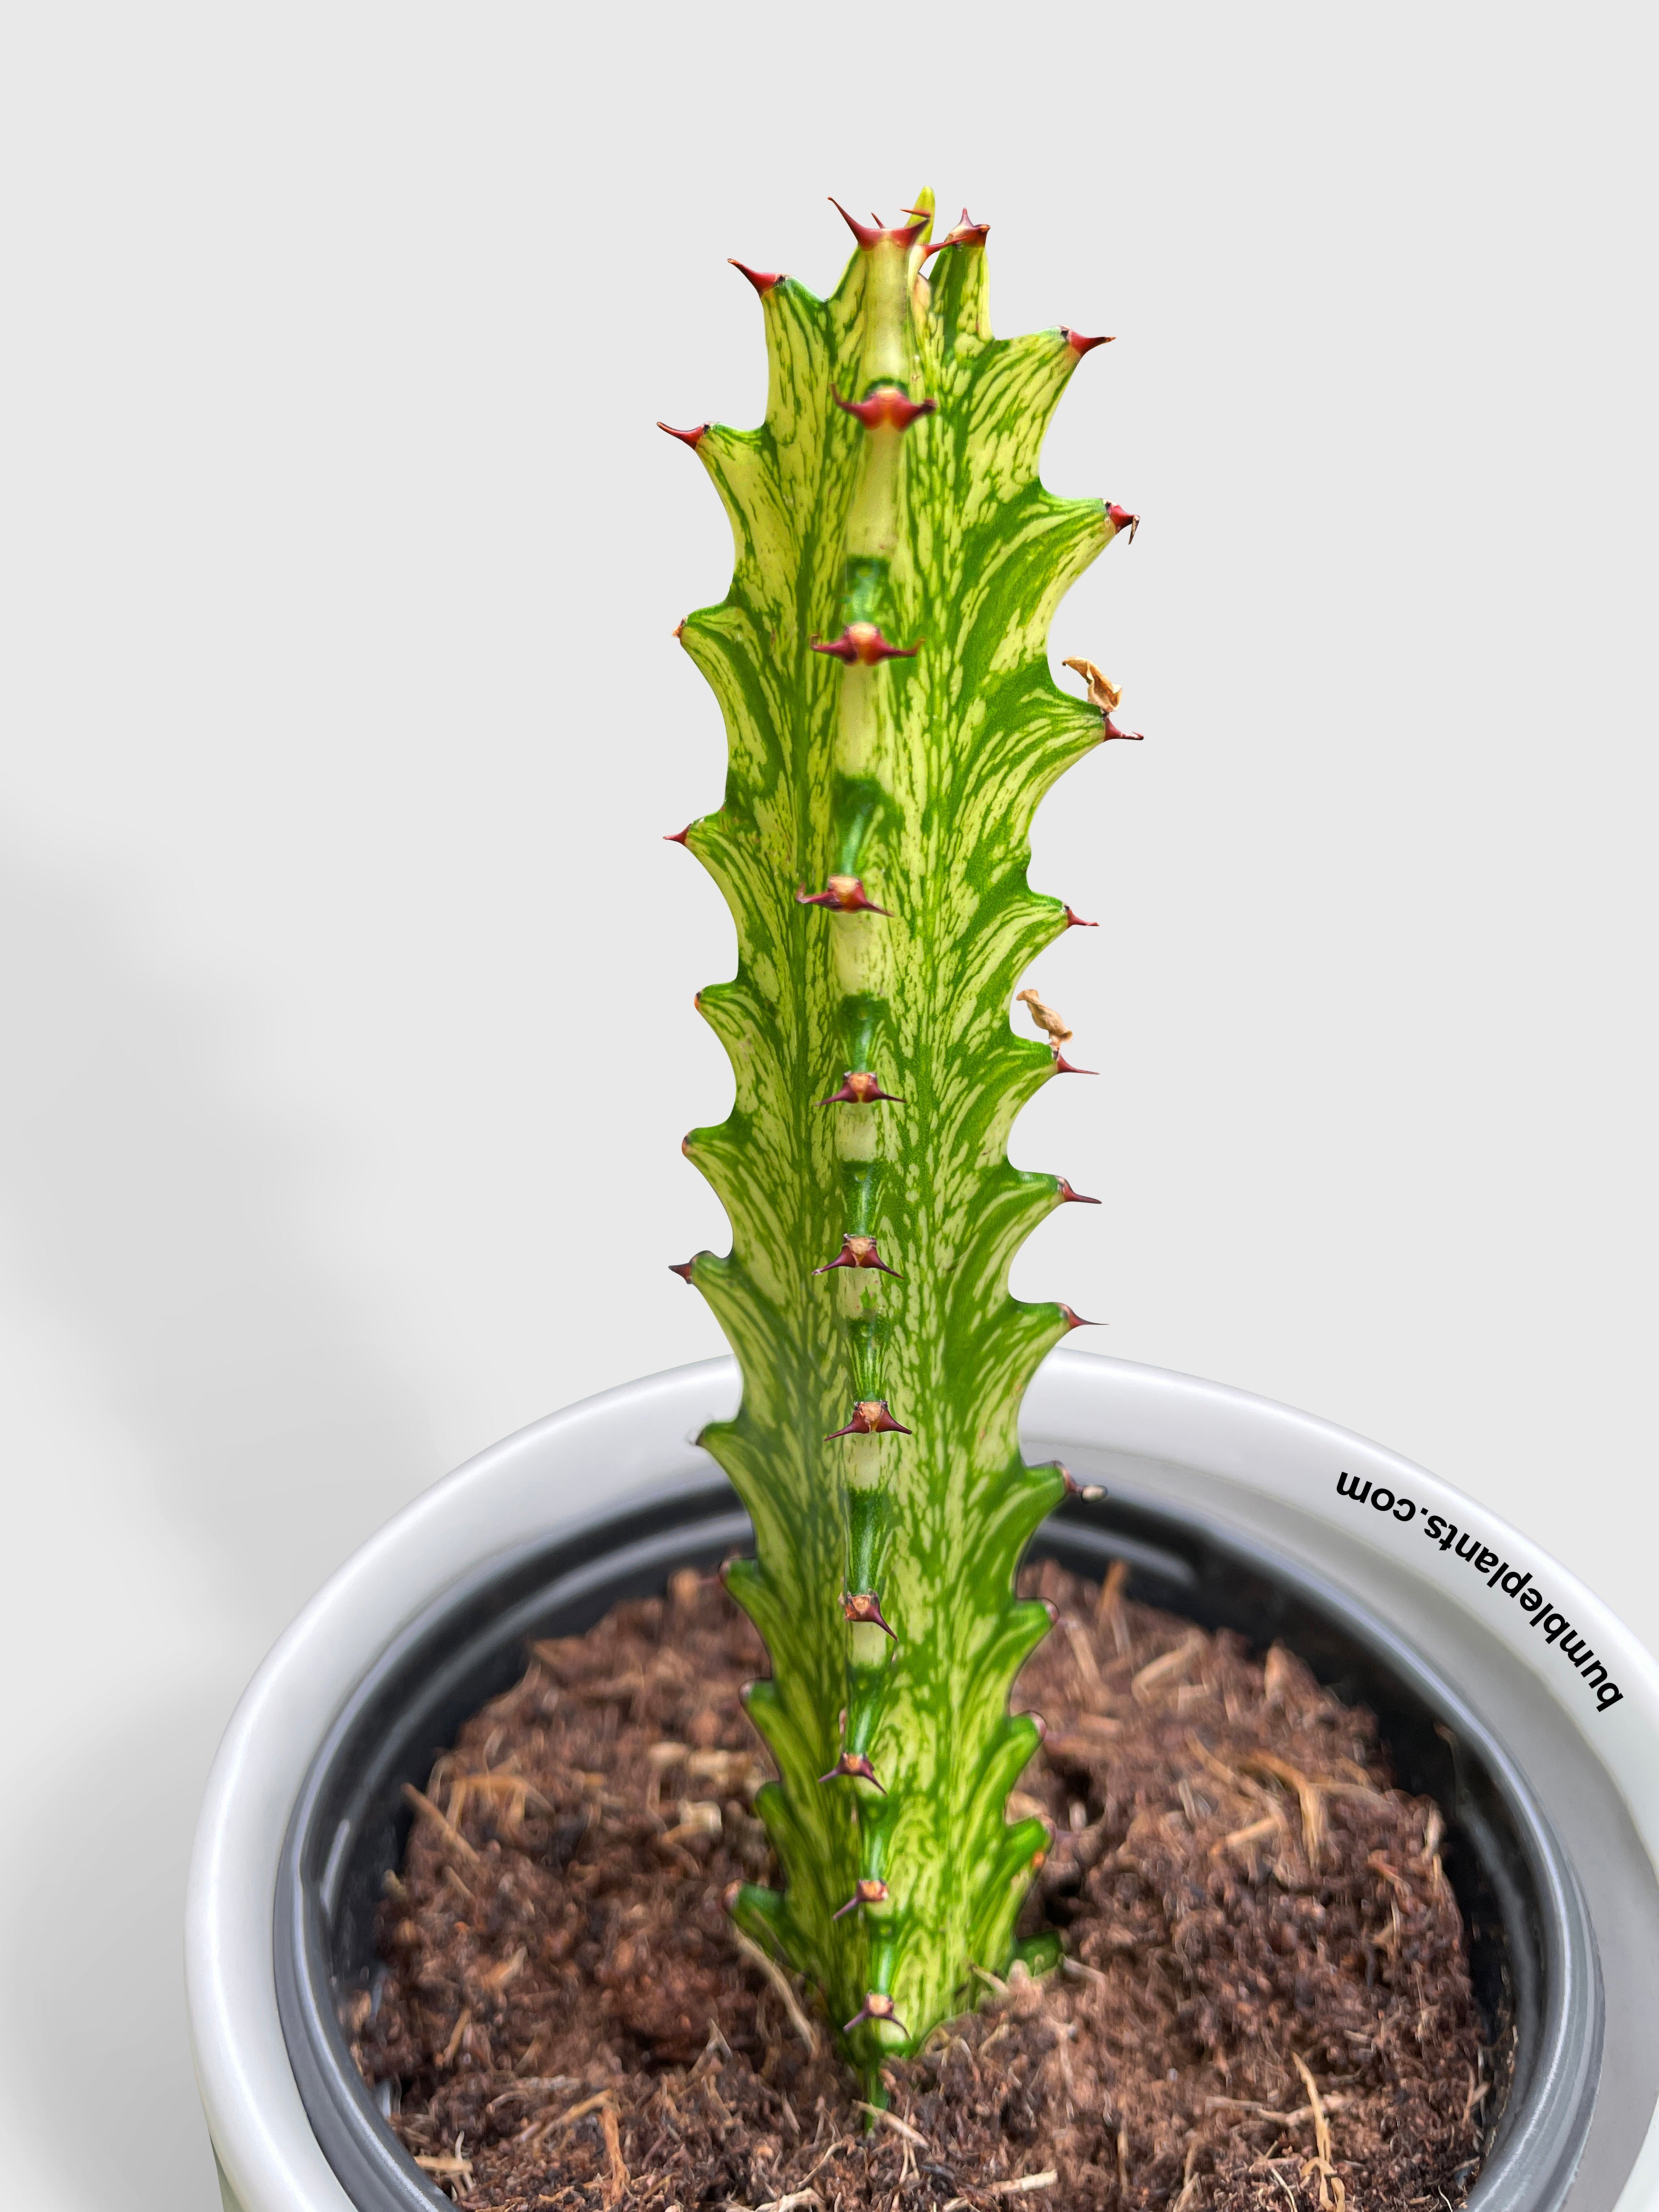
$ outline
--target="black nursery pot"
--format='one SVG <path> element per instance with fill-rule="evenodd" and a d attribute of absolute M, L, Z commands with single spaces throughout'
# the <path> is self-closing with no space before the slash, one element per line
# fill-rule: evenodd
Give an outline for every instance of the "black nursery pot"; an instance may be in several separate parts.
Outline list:
<path fill-rule="evenodd" d="M 1483 2166 L 1469 2204 L 1497 2212 L 1552 2212 L 1567 2202 L 1589 2131 L 1602 2056 L 1605 2002 L 1595 1937 L 1577 1874 L 1538 1798 L 1506 1749 L 1428 1657 L 1345 1589 L 1188 1505 L 1123 1493 L 1069 1502 L 1041 1530 L 1031 1553 L 1097 1579 L 1115 1558 L 1129 1564 L 1129 1596 L 1241 1634 L 1258 1651 L 1281 1641 L 1341 1698 L 1374 1710 L 1401 1788 L 1435 1798 L 1447 1822 L 1442 1858 L 1464 1916 L 1484 2039 L 1511 2055 L 1502 2106 L 1489 2117 Z M 724 1480 L 682 1485 L 644 1505 L 499 1554 L 451 1586 L 389 1645 L 358 1683 L 312 1759 L 289 1823 L 276 1879 L 273 1929 L 276 2001 L 287 2054 L 315 2140 L 357 2212 L 407 2212 L 449 2203 L 406 2155 L 352 2062 L 341 2014 L 378 1973 L 373 1930 L 385 1874 L 400 1863 L 411 1815 L 402 1787 L 421 1783 L 466 1718 L 522 1674 L 528 1639 L 580 1633 L 619 1600 L 660 1592 L 677 1568 L 708 1568 L 750 1541 L 749 1525 Z"/>

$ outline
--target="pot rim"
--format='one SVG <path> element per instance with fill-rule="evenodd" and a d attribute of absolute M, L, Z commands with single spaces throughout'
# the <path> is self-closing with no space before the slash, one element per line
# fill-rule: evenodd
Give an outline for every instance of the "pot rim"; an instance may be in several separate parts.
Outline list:
<path fill-rule="evenodd" d="M 521 1541 L 595 1518 L 594 1466 L 606 1468 L 603 1503 L 613 1513 L 645 1492 L 709 1470 L 690 1435 L 736 1401 L 736 1365 L 727 1358 L 669 1371 L 585 1400 L 489 1448 L 416 1499 L 346 1562 L 278 1640 L 236 1708 L 210 1774 L 191 1873 L 186 1921 L 186 1987 L 198 2082 L 221 2165 L 245 2212 L 345 2212 L 349 2202 L 319 2147 L 295 2083 L 276 2003 L 273 1922 L 279 1852 L 300 1787 L 340 1707 L 381 1650 L 462 1574 Z M 1249 1529 L 1251 1494 L 1279 1498 L 1351 1534 L 1353 1507 L 1334 1492 L 1334 1462 L 1498 1536 L 1509 1559 L 1540 1577 L 1616 1666 L 1621 1705 L 1605 1715 L 1546 1644 L 1488 1606 L 1480 1618 L 1562 1705 L 1622 1795 L 1649 1862 L 1659 1858 L 1659 1666 L 1605 1607 L 1542 1551 L 1427 1471 L 1316 1418 L 1218 1384 L 1087 1353 L 1054 1353 L 1027 1398 L 1027 1431 L 1149 1459 L 1205 1467 L 1237 1490 L 1238 1518 Z M 1432 1545 L 1408 1565 L 1468 1613 L 1482 1588 Z M 1659 2197 L 1659 2129 L 1651 2124 L 1618 2202 L 1621 2212 Z"/>

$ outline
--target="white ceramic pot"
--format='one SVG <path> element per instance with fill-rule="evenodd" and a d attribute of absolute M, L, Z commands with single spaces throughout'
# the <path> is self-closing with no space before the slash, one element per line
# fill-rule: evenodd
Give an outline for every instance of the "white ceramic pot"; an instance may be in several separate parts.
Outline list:
<path fill-rule="evenodd" d="M 1475 1759 L 1499 1823 L 1515 1819 L 1525 1899 L 1494 1858 L 1522 2002 L 1536 2014 L 1538 2062 L 1470 2198 L 1494 2212 L 1659 2212 L 1659 1666 L 1595 1596 L 1524 1537 L 1425 1470 L 1310 1416 L 1211 1382 L 1064 1350 L 1051 1356 L 1029 1395 L 1023 1426 L 1027 1451 L 1109 1486 L 1115 1523 L 1065 1523 L 1080 1558 L 1126 1553 L 1157 1578 L 1171 1555 L 1133 1530 L 1191 1529 L 1211 1574 L 1285 1592 L 1310 1620 L 1344 1621 Z M 439 1648 L 460 1592 L 522 1586 L 522 1559 L 567 1538 L 566 1569 L 597 1521 L 658 1528 L 682 1492 L 708 1498 L 712 1466 L 690 1439 L 736 1404 L 736 1369 L 725 1358 L 668 1372 L 583 1401 L 489 1449 L 423 1494 L 343 1566 L 276 1644 L 236 1709 L 210 1777 L 190 1877 L 186 1930 L 187 1994 L 198 2081 L 230 2212 L 378 2212 L 381 2204 L 442 2202 L 362 2112 L 328 2114 L 319 2099 L 362 2100 L 355 2081 L 320 2090 L 295 1990 L 295 1960 L 334 1905 L 352 1837 L 314 1832 L 333 1801 L 318 1776 L 363 1738 L 365 1703 L 385 1706 L 389 1655 Z M 1534 1960 L 1515 1931 L 1547 1924 Z M 1473 1832 L 1486 1832 L 1477 1789 L 1468 1802 Z M 313 2017 L 313 2042 L 333 2031 Z"/>

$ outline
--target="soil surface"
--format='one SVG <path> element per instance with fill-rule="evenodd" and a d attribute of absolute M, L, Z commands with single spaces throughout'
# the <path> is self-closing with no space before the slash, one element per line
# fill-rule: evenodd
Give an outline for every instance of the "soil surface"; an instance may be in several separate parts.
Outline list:
<path fill-rule="evenodd" d="M 1042 1711 L 1050 1729 L 1012 1808 L 1048 1813 L 1056 1834 L 1026 1914 L 1062 1930 L 1068 1960 L 1052 1977 L 986 1984 L 984 2008 L 937 2033 L 921 2056 L 889 2067 L 891 2112 L 872 2123 L 808 1994 L 740 1944 L 721 1903 L 729 1882 L 768 1876 L 770 1851 L 751 1802 L 769 1767 L 736 1693 L 765 1663 L 759 1639 L 717 1583 L 682 1574 L 664 1599 L 623 1604 L 585 1637 L 538 1644 L 523 1680 L 471 1721 L 419 1796 L 402 1876 L 388 1876 L 380 1935 L 387 1974 L 349 2022 L 365 2076 L 390 2087 L 394 2127 L 433 2181 L 468 2207 L 672 2212 L 728 2206 L 783 2212 L 988 2212 L 1005 2198 L 1047 2212 L 1243 2207 L 1362 2212 L 1457 2204 L 1478 2171 L 1481 2130 L 1497 2100 L 1472 1999 L 1459 1911 L 1440 1864 L 1437 1808 L 1391 1788 L 1370 1715 L 1339 1704 L 1281 1647 L 1256 1662 L 1237 1638 L 1121 1601 L 1120 1570 L 1100 1589 L 1048 1566 L 1026 1579 L 1060 1607 L 1060 1625 L 1027 1665 L 1013 1703 Z"/>

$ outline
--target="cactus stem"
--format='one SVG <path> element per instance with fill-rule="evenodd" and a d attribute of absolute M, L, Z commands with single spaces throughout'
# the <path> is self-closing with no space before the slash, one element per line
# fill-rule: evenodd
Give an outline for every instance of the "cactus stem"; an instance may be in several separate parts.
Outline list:
<path fill-rule="evenodd" d="M 867 1757 L 864 1753 L 843 1750 L 832 1768 L 817 1778 L 822 1783 L 845 1777 L 868 1782 L 884 1796 L 887 1794 L 884 1785 L 879 1782 Z"/>
<path fill-rule="evenodd" d="M 878 1628 L 896 1642 L 896 1634 L 882 1613 L 878 1595 L 872 1592 L 844 1592 L 842 1597 L 842 1607 L 845 1619 L 850 1623 L 870 1625 Z"/>
<path fill-rule="evenodd" d="M 656 426 L 671 436 L 684 443 L 695 450 L 702 438 L 711 426 L 708 422 L 687 429 L 676 428 L 659 420 Z"/>
<path fill-rule="evenodd" d="M 908 250 L 925 229 L 929 217 L 925 214 L 908 227 L 888 227 L 882 224 L 879 218 L 872 216 L 873 228 L 860 222 L 830 195 L 830 204 L 836 206 L 862 249 L 869 251 L 882 244 L 890 243 Z"/>
<path fill-rule="evenodd" d="M 761 1803 L 783 1880 L 738 1893 L 738 1919 L 823 1996 L 825 2024 L 845 2021 L 866 2095 L 882 2104 L 881 2062 L 923 2040 L 962 2003 L 973 1961 L 998 1974 L 1035 1954 L 1015 1938 L 1030 1863 L 1053 1850 L 1052 1832 L 1007 1804 L 1008 1766 L 1030 1756 L 1040 1723 L 1009 1725 L 1017 1662 L 1055 1616 L 1013 1601 L 1019 1558 L 1043 1516 L 1077 1486 L 1055 1466 L 1025 1466 L 1014 1446 L 1017 1402 L 1041 1356 L 1083 1317 L 1009 1293 L 1012 1255 L 1039 1217 L 1087 1195 L 1007 1162 L 1007 1122 L 1049 1073 L 1067 1073 L 1068 1025 L 1048 1008 L 1033 1032 L 1013 994 L 1037 948 L 1090 921 L 1030 886 L 1029 830 L 1042 791 L 1106 728 L 1117 687 L 1066 702 L 1048 684 L 1050 617 L 1064 588 L 1134 515 L 1102 498 L 1051 500 L 1037 468 L 1042 430 L 1082 353 L 1107 342 L 1052 326 L 1023 341 L 991 336 L 983 223 L 938 223 L 926 192 L 892 224 L 840 211 L 857 241 L 833 296 L 733 261 L 763 301 L 769 378 L 762 431 L 708 425 L 706 464 L 732 520 L 738 559 L 726 599 L 691 616 L 680 641 L 719 698 L 728 731 L 727 810 L 687 825 L 726 895 L 738 932 L 738 981 L 703 999 L 732 1060 L 738 1097 L 726 1123 L 687 1140 L 732 1218 L 731 1256 L 704 1251 L 677 1272 L 710 1297 L 744 1370 L 744 1412 L 703 1431 L 751 1515 L 757 1561 L 732 1570 L 729 1588 L 765 1638 L 771 1675 L 746 1705 L 779 1769 Z M 908 1082 L 915 1115 L 845 1114 L 819 1126 L 814 1107 L 899 1103 L 872 1068 Z M 781 928 L 792 897 L 825 918 Z"/>
<path fill-rule="evenodd" d="M 1058 1310 L 1062 1316 L 1068 1332 L 1083 1327 L 1103 1326 L 1106 1324 L 1095 1322 L 1079 1316 L 1066 1303 L 1058 1301 Z"/>
<path fill-rule="evenodd" d="M 1064 915 L 1066 925 L 1068 928 L 1079 927 L 1099 927 L 1097 922 L 1086 920 L 1078 915 L 1068 903 L 1064 907 Z"/>
<path fill-rule="evenodd" d="M 1064 1176 L 1057 1176 L 1055 1180 L 1057 1194 L 1060 1203 L 1069 1202 L 1098 1205 L 1103 1202 L 1098 1199 L 1078 1193 Z"/>
<path fill-rule="evenodd" d="M 842 1268 L 861 1268 L 879 1270 L 902 1280 L 897 1272 L 879 1257 L 876 1238 L 844 1231 L 842 1251 L 830 1261 L 811 1271 L 815 1276 Z"/>
<path fill-rule="evenodd" d="M 850 623 L 839 638 L 826 641 L 815 636 L 810 641 L 812 651 L 836 657 L 848 665 L 856 663 L 866 667 L 887 659 L 915 657 L 924 640 L 919 639 L 908 648 L 893 646 L 884 638 L 878 625 L 866 623 Z"/>
<path fill-rule="evenodd" d="M 878 1079 L 866 1071 L 846 1071 L 841 1088 L 817 1103 L 821 1105 L 842 1103 L 865 1104 L 882 1102 L 907 1103 L 900 1095 L 890 1093 L 881 1087 Z"/>
<path fill-rule="evenodd" d="M 925 249 L 924 260 L 947 246 L 957 246 L 983 248 L 990 227 L 988 223 L 974 224 L 965 206 L 962 210 L 958 224 L 946 236 L 932 243 Z"/>
<path fill-rule="evenodd" d="M 1129 542 L 1133 543 L 1139 526 L 1140 517 L 1115 502 L 1108 502 L 1107 515 L 1115 532 L 1127 531 Z"/>
<path fill-rule="evenodd" d="M 885 1882 L 877 1878 L 866 1878 L 857 1881 L 852 1897 L 830 1917 L 836 1921 L 862 1906 L 884 1903 L 889 1899 L 889 1890 Z"/>
<path fill-rule="evenodd" d="M 931 398 L 914 402 L 896 386 L 882 386 L 860 402 L 848 401 L 832 386 L 830 394 L 839 410 L 856 417 L 867 430 L 883 428 L 904 432 L 921 416 L 936 412 L 938 401 Z"/>
<path fill-rule="evenodd" d="M 735 258 L 728 258 L 730 264 L 740 272 L 751 284 L 762 298 L 784 280 L 783 272 L 767 272 L 757 270 Z"/>
<path fill-rule="evenodd" d="M 798 905 L 829 907 L 843 913 L 870 912 L 888 916 L 891 911 L 869 900 L 860 878 L 832 874 L 827 880 L 826 890 L 808 895 L 804 886 L 798 887 L 794 900 Z"/>
<path fill-rule="evenodd" d="M 908 1435 L 914 1432 L 892 1418 L 886 1400 L 864 1400 L 857 1402 L 851 1419 L 844 1427 L 826 1436 L 825 1442 L 842 1437 L 895 1432 Z"/>

